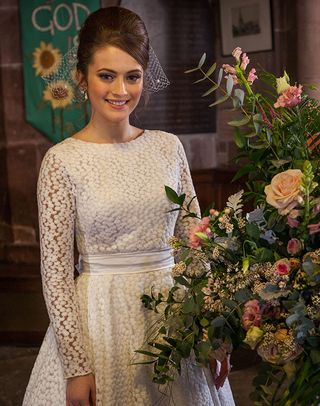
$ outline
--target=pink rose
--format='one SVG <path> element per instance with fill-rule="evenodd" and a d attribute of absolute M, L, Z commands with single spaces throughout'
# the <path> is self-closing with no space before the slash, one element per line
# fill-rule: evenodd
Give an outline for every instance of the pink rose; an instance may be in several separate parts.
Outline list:
<path fill-rule="evenodd" d="M 290 255 L 295 255 L 297 254 L 301 251 L 302 247 L 302 242 L 299 240 L 295 238 L 293 238 L 289 240 L 287 244 L 287 250 Z"/>
<path fill-rule="evenodd" d="M 203 217 L 200 222 L 193 227 L 189 234 L 189 238 L 190 246 L 193 248 L 197 248 L 201 243 L 201 239 L 196 235 L 195 234 L 199 232 L 201 232 L 205 234 L 210 238 L 212 234 L 209 225 L 210 227 L 210 218 L 208 217 Z"/>
<path fill-rule="evenodd" d="M 259 77 L 256 74 L 256 69 L 254 68 L 252 68 L 249 73 L 248 76 L 247 81 L 248 79 L 248 81 L 252 86 L 253 82 Z"/>
<path fill-rule="evenodd" d="M 309 230 L 310 236 L 311 234 L 315 234 L 319 232 L 320 232 L 320 222 L 315 224 L 310 224 L 307 226 Z"/>
<path fill-rule="evenodd" d="M 299 104 L 301 101 L 302 86 L 300 84 L 297 88 L 297 86 L 289 86 L 278 98 L 275 104 L 274 105 L 275 108 L 284 107 L 293 107 Z"/>
<path fill-rule="evenodd" d="M 258 300 L 256 298 L 245 303 L 244 308 L 244 312 L 242 316 L 242 324 L 245 330 L 247 331 L 253 326 L 260 327 L 261 325 L 261 311 Z"/>
<path fill-rule="evenodd" d="M 290 271 L 290 263 L 288 259 L 284 258 L 285 259 L 281 259 L 275 262 L 274 267 L 275 265 L 275 272 L 279 275 L 288 275 L 288 274 Z"/>
<path fill-rule="evenodd" d="M 250 62 L 250 61 L 246 53 L 243 53 L 241 59 L 242 61 L 240 67 L 244 72 L 247 66 Z"/>
<path fill-rule="evenodd" d="M 298 203 L 301 198 L 301 193 L 300 188 L 303 175 L 302 171 L 298 169 L 290 169 L 275 175 L 272 179 L 271 184 L 265 187 L 266 200 L 269 204 L 278 209 L 279 215 L 287 215 Z"/>
<path fill-rule="evenodd" d="M 235 68 L 228 64 L 223 64 L 222 67 L 224 69 L 225 73 L 231 74 L 233 74 L 231 75 L 236 74 L 236 72 Z"/>
<path fill-rule="evenodd" d="M 232 52 L 232 55 L 236 60 L 238 62 L 240 61 L 240 57 L 242 53 L 242 49 L 240 47 L 236 47 Z"/>

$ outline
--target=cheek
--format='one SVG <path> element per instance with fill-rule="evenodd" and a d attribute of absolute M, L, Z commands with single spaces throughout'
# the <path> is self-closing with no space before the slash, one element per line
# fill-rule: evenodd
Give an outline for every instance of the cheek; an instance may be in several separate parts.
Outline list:
<path fill-rule="evenodd" d="M 142 93 L 143 87 L 142 85 L 138 85 L 134 87 L 131 92 L 132 97 L 136 98 L 140 98 Z"/>

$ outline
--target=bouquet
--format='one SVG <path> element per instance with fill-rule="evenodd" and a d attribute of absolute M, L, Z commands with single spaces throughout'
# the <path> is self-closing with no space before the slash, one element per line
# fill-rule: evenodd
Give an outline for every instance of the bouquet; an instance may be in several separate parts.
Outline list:
<path fill-rule="evenodd" d="M 224 65 L 219 71 L 217 81 L 213 80 L 216 64 L 204 71 L 205 54 L 197 67 L 186 72 L 200 71 L 201 79 L 211 81 L 211 86 L 204 96 L 220 91 L 221 95 L 211 106 L 230 100 L 239 117 L 228 123 L 235 128 L 235 141 L 239 149 L 238 160 L 245 160 L 235 177 L 247 176 L 247 192 L 241 191 L 229 197 L 224 210 L 218 210 L 212 205 L 190 231 L 188 241 L 181 241 L 172 236 L 170 244 L 177 259 L 172 271 L 175 283 L 167 295 L 152 292 L 141 297 L 145 307 L 162 315 L 148 343 L 149 349 L 137 351 L 150 358 L 148 362 L 153 364 L 153 381 L 161 385 L 172 381 L 181 368 L 182 360 L 192 356 L 199 365 L 207 366 L 211 358 L 229 354 L 234 347 L 246 346 L 257 352 L 262 361 L 254 383 L 252 398 L 256 405 L 293 405 L 310 406 L 320 404 L 320 189 L 319 147 L 320 141 L 320 112 L 318 102 L 304 93 L 301 85 L 291 84 L 287 72 L 280 78 L 262 70 L 258 75 L 254 67 L 246 74 L 249 58 L 239 47 L 233 51 L 235 65 Z M 189 211 L 190 203 L 166 185 L 167 197 L 187 216 L 196 216 Z M 259 77 L 263 86 L 261 92 L 253 92 L 253 84 Z M 244 201 L 250 198 L 254 208 L 245 212 Z"/>

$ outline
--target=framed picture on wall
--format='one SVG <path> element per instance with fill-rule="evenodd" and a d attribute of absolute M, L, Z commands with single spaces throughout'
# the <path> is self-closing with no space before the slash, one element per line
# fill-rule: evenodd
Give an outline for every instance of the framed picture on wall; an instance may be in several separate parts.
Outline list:
<path fill-rule="evenodd" d="M 238 46 L 242 48 L 246 52 L 252 52 L 272 50 L 272 24 L 270 0 L 220 0 L 220 18 L 222 45 L 222 54 L 225 56 L 230 55 L 233 49 Z"/>

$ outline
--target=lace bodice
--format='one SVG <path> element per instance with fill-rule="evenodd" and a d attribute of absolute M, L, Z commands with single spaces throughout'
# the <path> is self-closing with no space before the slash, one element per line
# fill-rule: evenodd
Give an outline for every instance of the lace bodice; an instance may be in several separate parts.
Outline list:
<path fill-rule="evenodd" d="M 146 130 L 140 137 L 128 143 L 112 144 L 99 144 L 69 138 L 49 149 L 42 162 L 38 182 L 38 197 L 41 253 L 41 269 L 44 295 L 49 315 L 54 331 L 66 378 L 86 374 L 93 370 L 85 353 L 77 303 L 75 299 L 74 272 L 74 236 L 80 254 L 115 253 L 157 250 L 167 247 L 167 241 L 173 234 L 185 239 L 192 218 L 182 219 L 180 212 L 167 212 L 175 206 L 169 202 L 165 194 L 164 185 L 168 185 L 179 193 L 186 193 L 188 199 L 195 195 L 187 161 L 181 142 L 176 136 L 162 131 Z M 191 207 L 192 211 L 199 211 L 198 202 L 194 199 Z"/>

